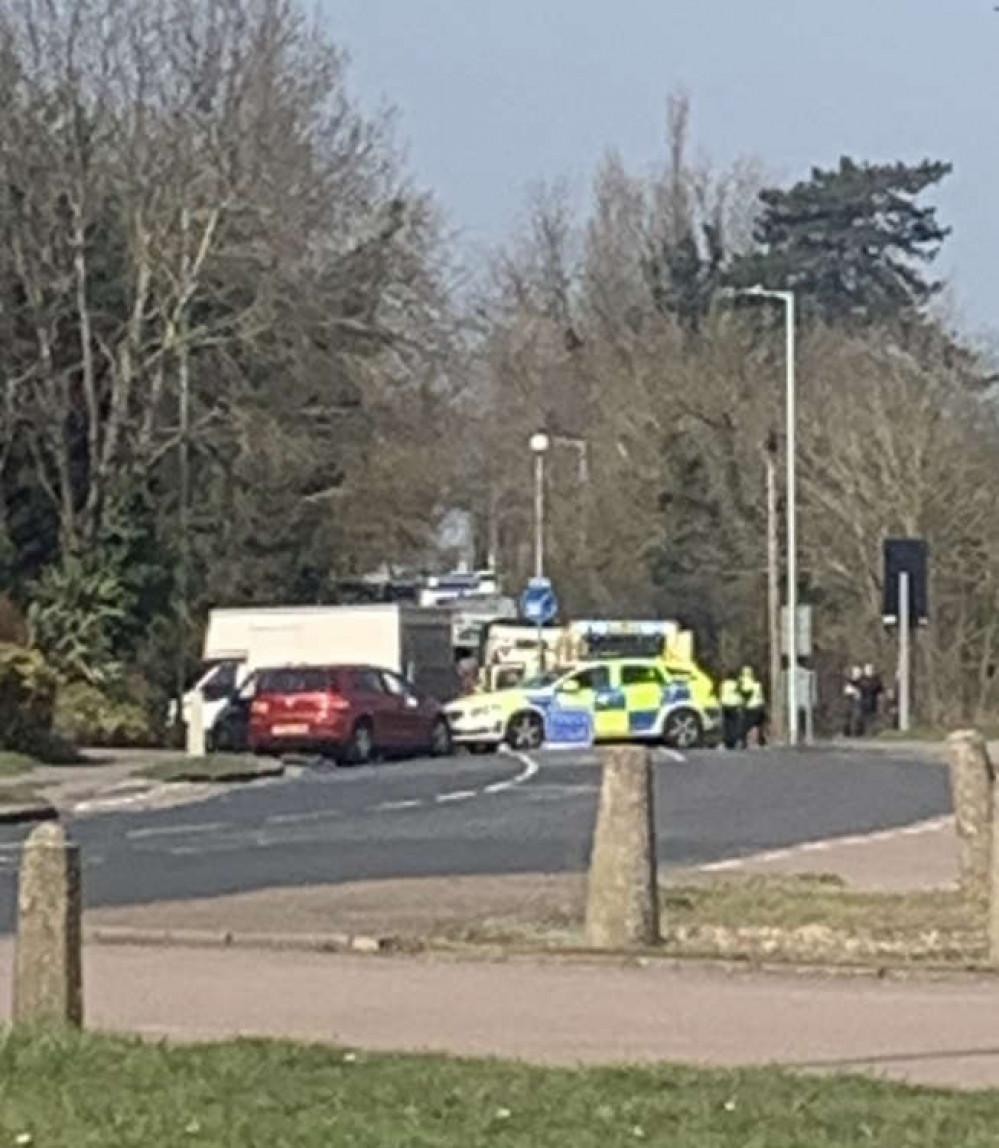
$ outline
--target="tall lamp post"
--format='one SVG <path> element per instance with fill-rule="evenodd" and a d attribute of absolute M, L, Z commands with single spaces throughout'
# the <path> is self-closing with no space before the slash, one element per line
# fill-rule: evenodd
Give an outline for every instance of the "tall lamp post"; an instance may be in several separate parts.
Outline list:
<path fill-rule="evenodd" d="M 769 290 L 759 285 L 735 292 L 739 295 L 780 301 L 785 308 L 786 338 L 785 364 L 786 370 L 786 598 L 788 617 L 787 729 L 789 745 L 796 745 L 798 741 L 799 723 L 797 688 L 798 682 L 797 588 L 796 493 L 796 419 L 795 408 L 796 390 L 795 367 L 795 297 L 792 291 Z"/>
<path fill-rule="evenodd" d="M 550 446 L 550 438 L 545 432 L 539 431 L 531 436 L 530 447 L 535 459 L 534 476 L 534 499 L 535 503 L 534 514 L 535 538 L 535 577 L 540 578 L 544 577 L 545 557 L 545 503 L 544 492 L 545 458 Z"/>
<path fill-rule="evenodd" d="M 535 459 L 534 475 L 535 521 L 535 577 L 541 580 L 544 576 L 545 560 L 545 492 L 544 488 L 545 470 L 545 457 L 551 445 L 549 435 L 541 430 L 531 436 L 530 447 Z M 542 624 L 539 620 L 537 631 L 539 673 L 545 673 L 545 650 Z"/>

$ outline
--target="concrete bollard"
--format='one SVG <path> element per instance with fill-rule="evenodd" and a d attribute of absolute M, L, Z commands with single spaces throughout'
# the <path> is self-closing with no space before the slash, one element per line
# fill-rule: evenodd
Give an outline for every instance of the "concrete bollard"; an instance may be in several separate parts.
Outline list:
<path fill-rule="evenodd" d="M 13 1019 L 16 1024 L 81 1026 L 83 1017 L 82 979 L 81 874 L 79 847 L 68 841 L 63 827 L 54 821 L 38 826 L 28 838 L 23 848 L 18 891 L 18 918 L 13 989 Z"/>
<path fill-rule="evenodd" d="M 964 730 L 952 733 L 947 740 L 950 778 L 959 848 L 959 873 L 961 890 L 970 905 L 984 912 L 989 904 L 993 845 L 992 812 L 995 774 L 987 753 L 985 741 L 976 730 Z"/>
<path fill-rule="evenodd" d="M 206 750 L 206 741 L 204 721 L 204 702 L 200 691 L 194 690 L 187 717 L 186 732 L 186 751 L 189 756 L 196 757 L 204 757 Z"/>
<path fill-rule="evenodd" d="M 604 753 L 603 776 L 589 879 L 585 928 L 587 944 L 595 948 L 624 948 L 659 944 L 660 938 L 652 766 L 650 752 L 642 747 L 615 747 Z"/>

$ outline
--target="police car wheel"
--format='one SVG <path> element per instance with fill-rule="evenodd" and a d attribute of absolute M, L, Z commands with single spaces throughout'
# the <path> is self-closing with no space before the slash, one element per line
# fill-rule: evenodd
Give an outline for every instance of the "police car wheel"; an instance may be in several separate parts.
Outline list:
<path fill-rule="evenodd" d="M 544 726 L 542 720 L 537 714 L 530 712 L 523 712 L 513 715 L 508 724 L 506 734 L 506 741 L 510 748 L 523 751 L 539 749 L 544 741 Z"/>
<path fill-rule="evenodd" d="M 689 749 L 698 746 L 703 738 L 703 730 L 701 720 L 695 711 L 687 709 L 681 709 L 669 714 L 666 720 L 663 731 L 663 741 L 669 746 L 679 749 Z"/>

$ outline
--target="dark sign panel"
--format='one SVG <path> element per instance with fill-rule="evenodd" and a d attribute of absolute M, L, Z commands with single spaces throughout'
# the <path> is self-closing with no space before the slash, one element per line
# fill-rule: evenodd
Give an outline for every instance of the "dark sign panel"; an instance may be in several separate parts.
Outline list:
<path fill-rule="evenodd" d="M 900 612 L 900 586 L 902 573 L 908 575 L 908 591 L 910 626 L 925 625 L 928 620 L 928 547 L 925 539 L 886 539 L 884 543 L 884 576 L 882 613 L 886 624 L 893 625 L 898 623 Z"/>

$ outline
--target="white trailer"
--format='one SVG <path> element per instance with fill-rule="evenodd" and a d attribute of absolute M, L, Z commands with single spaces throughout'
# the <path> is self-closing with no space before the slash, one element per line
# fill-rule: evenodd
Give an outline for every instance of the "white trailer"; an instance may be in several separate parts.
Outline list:
<path fill-rule="evenodd" d="M 216 718 L 254 670 L 288 665 L 365 664 L 393 670 L 409 678 L 421 691 L 445 703 L 459 692 L 451 638 L 452 613 L 445 609 L 424 608 L 404 603 L 369 605 L 216 609 L 210 613 L 203 651 L 205 671 L 184 698 L 184 716 L 187 721 L 195 694 L 201 694 L 205 730 L 210 730 Z"/>

